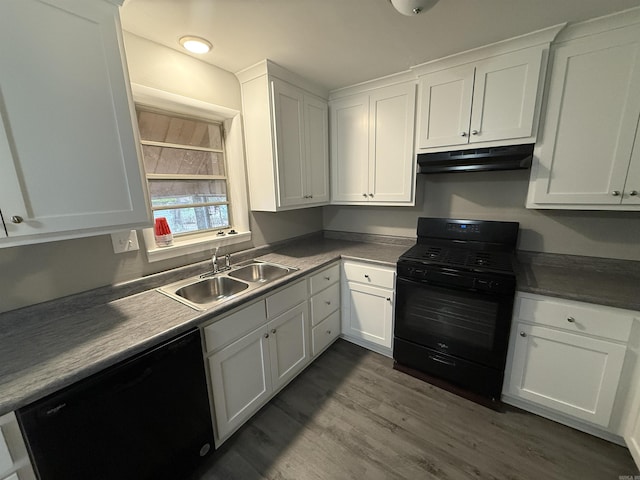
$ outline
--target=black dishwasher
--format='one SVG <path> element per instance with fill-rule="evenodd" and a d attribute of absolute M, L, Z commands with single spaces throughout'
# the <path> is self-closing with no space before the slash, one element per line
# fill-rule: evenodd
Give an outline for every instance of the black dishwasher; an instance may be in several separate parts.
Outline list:
<path fill-rule="evenodd" d="M 193 330 L 161 345 L 148 350 L 17 411 L 17 415 L 39 478 L 43 480 L 103 480 L 186 478 L 213 447 L 213 434 L 199 330 Z"/>

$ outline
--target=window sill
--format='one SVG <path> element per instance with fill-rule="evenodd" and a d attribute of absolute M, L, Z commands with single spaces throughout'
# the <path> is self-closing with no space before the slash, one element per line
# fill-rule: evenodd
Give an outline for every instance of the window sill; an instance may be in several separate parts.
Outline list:
<path fill-rule="evenodd" d="M 180 240 L 175 240 L 173 245 L 165 247 L 157 247 L 153 238 L 153 234 L 149 235 L 145 232 L 145 242 L 147 246 L 147 258 L 150 263 L 178 257 L 212 250 L 214 248 L 246 242 L 251 240 L 251 232 L 240 232 L 236 234 L 219 237 L 204 237 Z"/>

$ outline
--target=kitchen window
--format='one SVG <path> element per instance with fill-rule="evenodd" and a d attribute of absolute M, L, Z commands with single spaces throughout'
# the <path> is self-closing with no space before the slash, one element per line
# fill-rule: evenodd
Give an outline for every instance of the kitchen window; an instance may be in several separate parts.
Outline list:
<path fill-rule="evenodd" d="M 148 183 L 150 201 L 154 218 L 165 217 L 175 236 L 210 230 L 220 230 L 230 228 L 231 224 L 229 212 L 230 203 L 227 193 L 228 189 L 223 142 L 223 124 L 216 123 L 148 110 L 138 107 L 137 116 L 142 148 L 144 166 Z"/>
<path fill-rule="evenodd" d="M 148 187 L 149 201 L 154 218 L 165 217 L 174 236 L 173 246 L 156 247 L 153 229 L 145 229 L 144 234 L 149 262 L 209 250 L 217 247 L 250 240 L 245 172 L 239 112 L 196 100 L 134 84 L 133 89 L 143 163 Z"/>

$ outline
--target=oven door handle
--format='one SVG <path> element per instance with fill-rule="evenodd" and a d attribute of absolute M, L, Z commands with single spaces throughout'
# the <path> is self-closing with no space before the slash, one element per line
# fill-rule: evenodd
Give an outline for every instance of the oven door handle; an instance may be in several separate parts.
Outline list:
<path fill-rule="evenodd" d="M 452 361 L 447 360 L 440 357 L 432 356 L 434 355 L 430 355 L 427 357 L 431 360 L 450 366 L 456 367 L 456 363 Z"/>

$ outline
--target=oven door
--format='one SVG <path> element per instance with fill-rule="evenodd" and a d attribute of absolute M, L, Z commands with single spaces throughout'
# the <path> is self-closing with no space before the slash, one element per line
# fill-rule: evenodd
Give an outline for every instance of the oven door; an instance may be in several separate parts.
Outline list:
<path fill-rule="evenodd" d="M 396 303 L 394 336 L 401 339 L 439 351 L 443 353 L 465 359 L 498 369 L 504 369 L 512 312 L 514 295 L 481 293 L 477 291 L 438 286 L 427 283 L 397 277 L 396 288 Z"/>

